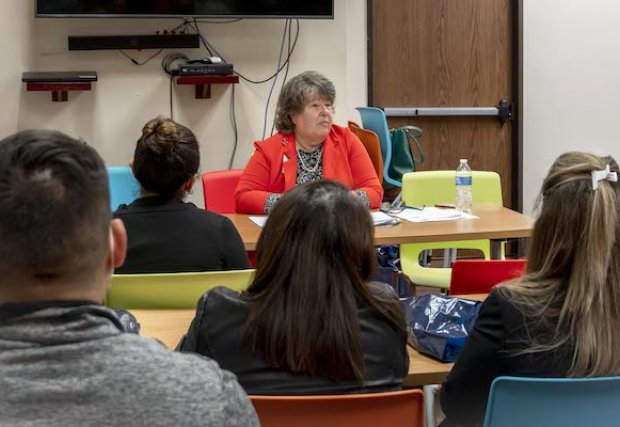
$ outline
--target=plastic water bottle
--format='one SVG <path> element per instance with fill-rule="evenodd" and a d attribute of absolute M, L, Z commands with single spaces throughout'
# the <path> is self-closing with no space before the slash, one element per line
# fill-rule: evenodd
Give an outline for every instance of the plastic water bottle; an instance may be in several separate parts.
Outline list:
<path fill-rule="evenodd" d="M 460 159 L 460 163 L 456 171 L 455 181 L 456 187 L 456 201 L 455 206 L 457 211 L 461 212 L 472 213 L 472 171 L 468 164 L 467 159 Z"/>

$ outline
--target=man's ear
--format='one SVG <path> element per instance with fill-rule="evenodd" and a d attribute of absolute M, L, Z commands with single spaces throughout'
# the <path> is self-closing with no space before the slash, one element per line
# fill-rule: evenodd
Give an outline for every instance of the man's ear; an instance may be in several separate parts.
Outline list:
<path fill-rule="evenodd" d="M 115 268 L 121 266 L 125 259 L 127 247 L 127 236 L 125 227 L 121 219 L 114 219 L 111 221 L 110 234 L 110 252 L 111 268 Z"/>

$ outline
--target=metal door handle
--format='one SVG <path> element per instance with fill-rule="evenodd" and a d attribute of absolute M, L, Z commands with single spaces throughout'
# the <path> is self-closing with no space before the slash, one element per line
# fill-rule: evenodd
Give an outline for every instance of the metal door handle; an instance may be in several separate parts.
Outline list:
<path fill-rule="evenodd" d="M 403 117 L 426 116 L 496 116 L 503 125 L 507 120 L 512 119 L 512 107 L 506 99 L 501 99 L 499 103 L 496 107 L 416 107 L 394 108 L 383 108 L 386 117 Z"/>

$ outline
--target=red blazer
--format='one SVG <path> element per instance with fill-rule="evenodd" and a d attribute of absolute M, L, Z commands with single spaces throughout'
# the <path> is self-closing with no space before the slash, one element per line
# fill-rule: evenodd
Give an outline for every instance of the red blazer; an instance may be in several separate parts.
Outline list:
<path fill-rule="evenodd" d="M 268 195 L 272 193 L 284 193 L 296 185 L 297 173 L 297 154 L 294 134 L 277 133 L 266 140 L 254 143 L 255 151 L 248 163 L 238 183 L 235 195 L 236 211 L 240 213 L 257 214 L 264 214 L 264 206 Z M 336 180 L 353 190 L 362 188 L 368 196 L 371 208 L 378 208 L 382 202 L 383 190 L 367 152 L 358 138 L 349 129 L 333 125 L 329 135 L 324 142 L 322 158 L 323 178 Z"/>

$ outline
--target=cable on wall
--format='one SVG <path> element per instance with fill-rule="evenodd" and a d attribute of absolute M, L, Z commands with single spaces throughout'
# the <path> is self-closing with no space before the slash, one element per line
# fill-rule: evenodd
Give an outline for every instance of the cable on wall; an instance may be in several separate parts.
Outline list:
<path fill-rule="evenodd" d="M 263 128 L 261 140 L 265 140 L 267 125 L 267 121 L 269 105 L 273 91 L 277 82 L 277 78 L 281 69 L 281 62 L 285 44 L 287 32 L 290 20 L 286 19 L 283 33 L 276 68 L 275 78 L 273 80 L 265 105 L 265 111 L 264 115 Z"/>
<path fill-rule="evenodd" d="M 261 84 L 275 79 L 273 83 L 267 98 L 264 118 L 263 135 L 263 139 L 265 138 L 266 128 L 266 123 L 268 112 L 268 107 L 273 90 L 279 74 L 286 66 L 285 78 L 281 84 L 285 83 L 289 68 L 291 58 L 299 39 L 300 27 L 299 19 L 295 19 L 296 27 L 294 39 L 292 39 L 292 19 L 286 21 L 279 53 L 278 64 L 274 73 L 268 77 L 260 80 L 253 80 L 246 77 L 238 71 L 234 71 L 241 79 L 251 84 Z M 216 56 L 221 57 L 222 61 L 227 62 L 226 58 L 216 49 L 200 31 L 199 24 L 206 21 L 199 21 L 195 18 L 190 22 L 186 21 L 187 28 L 196 32 L 205 48 L 211 56 Z M 238 146 L 238 129 L 236 115 L 235 95 L 236 95 L 234 84 L 231 93 L 231 109 L 234 138 L 234 142 L 233 151 L 229 160 L 229 169 L 232 167 Z M 282 55 L 287 34 L 288 34 L 287 53 L 286 59 L 282 63 Z M 237 22 L 236 19 L 230 22 Z"/>

